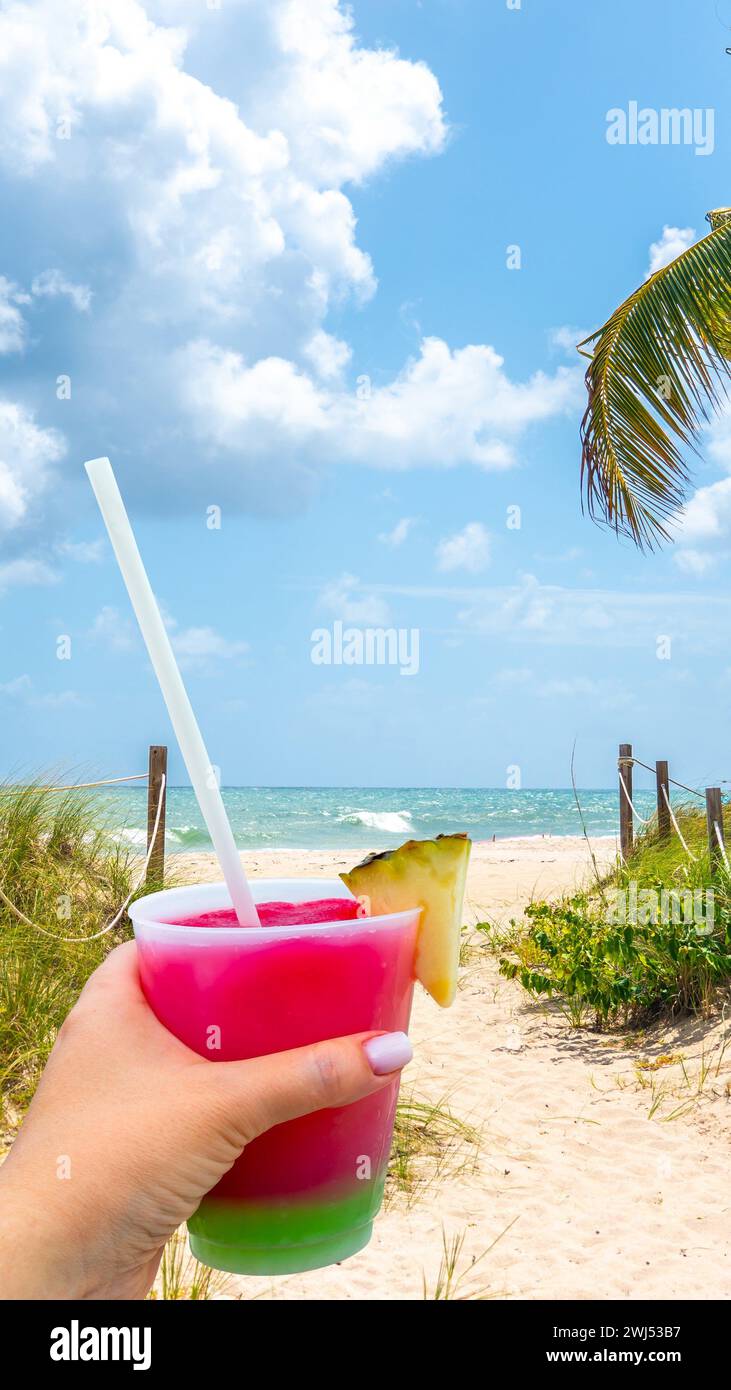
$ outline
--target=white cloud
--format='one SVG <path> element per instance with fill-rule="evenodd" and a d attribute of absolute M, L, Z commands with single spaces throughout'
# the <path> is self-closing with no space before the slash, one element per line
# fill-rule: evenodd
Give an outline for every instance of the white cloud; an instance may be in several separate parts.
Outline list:
<path fill-rule="evenodd" d="M 0 530 L 17 525 L 26 519 L 35 501 L 45 490 L 51 481 L 53 464 L 62 458 L 66 450 L 62 437 L 55 430 L 39 428 L 33 417 L 22 405 L 6 400 L 0 400 Z"/>
<path fill-rule="evenodd" d="M 536 693 L 543 698 L 594 698 L 603 695 L 603 687 L 600 681 L 579 676 L 568 678 L 556 678 L 537 683 Z"/>
<path fill-rule="evenodd" d="M 17 287 L 4 276 L 0 276 L 0 354 L 8 354 L 22 351 L 25 345 L 27 332 L 24 318 L 18 305 L 27 297 L 20 295 Z"/>
<path fill-rule="evenodd" d="M 575 408 L 582 373 L 561 367 L 553 377 L 538 372 L 526 383 L 513 383 L 503 370 L 503 359 L 490 347 L 475 345 L 452 351 L 442 339 L 423 339 L 419 358 L 411 359 L 390 384 L 357 392 L 321 387 L 293 363 L 273 356 L 248 365 L 240 354 L 199 339 L 179 355 L 182 405 L 190 414 L 199 435 L 227 449 L 251 456 L 296 441 L 319 458 L 341 459 L 402 469 L 423 466 L 447 467 L 470 461 L 486 469 L 504 469 L 515 462 L 514 443 L 530 425 Z"/>
<path fill-rule="evenodd" d="M 534 673 L 531 668 L 523 667 L 518 668 L 506 668 L 497 672 L 493 679 L 493 683 L 507 687 L 520 687 L 532 684 L 535 679 Z"/>
<path fill-rule="evenodd" d="M 566 411 L 575 402 L 580 375 L 561 367 L 552 378 L 540 372 L 524 383 L 514 383 L 503 370 L 504 360 L 491 346 L 471 345 L 452 351 L 445 341 L 433 337 L 422 340 L 419 357 L 410 360 L 390 384 L 373 390 L 370 398 L 338 402 L 353 456 L 363 461 L 384 462 L 394 467 L 447 466 L 470 461 L 489 470 L 509 467 L 514 461 L 513 442 L 531 424 Z"/>
<path fill-rule="evenodd" d="M 87 265 L 103 260 L 107 277 L 87 321 L 68 345 L 80 358 L 68 368 L 86 383 L 77 407 L 78 428 L 123 439 L 132 463 L 131 489 L 149 477 L 151 437 L 159 469 L 175 468 L 176 489 L 169 505 L 184 508 L 200 482 L 202 458 L 218 468 L 222 501 L 260 511 L 293 509 L 307 500 L 323 467 L 347 461 L 388 468 L 447 467 L 470 463 L 489 470 L 514 465 L 519 440 L 530 426 L 579 408 L 581 368 L 513 381 L 494 347 L 482 343 L 456 347 L 430 337 L 390 380 L 375 378 L 370 390 L 348 389 L 349 345 L 325 330 L 326 315 L 349 296 L 361 302 L 376 290 L 374 267 L 359 241 L 349 187 L 371 179 L 397 159 L 439 153 L 448 137 L 438 82 L 425 64 L 358 42 L 348 6 L 335 0 L 226 0 L 218 13 L 195 0 L 77 0 L 18 0 L 0 12 L 0 163 L 21 193 L 29 222 L 61 209 L 56 269 L 44 271 L 33 284 L 40 295 L 67 294 L 81 311 L 88 307 Z M 216 65 L 216 90 L 196 74 L 210 72 L 211 25 L 217 26 L 215 44 L 232 59 Z M 171 361 L 171 339 L 188 346 Z M 135 362 L 120 382 L 119 363 Z"/>
<path fill-rule="evenodd" d="M 378 627 L 387 624 L 389 620 L 389 608 L 385 600 L 374 594 L 363 593 L 359 578 L 355 576 L 345 573 L 324 588 L 319 599 L 320 604 L 332 612 L 340 621 Z"/>
<path fill-rule="evenodd" d="M 0 685 L 0 693 L 11 698 L 19 698 L 29 695 L 32 690 L 32 682 L 30 676 L 26 673 Z"/>
<path fill-rule="evenodd" d="M 470 630 L 492 635 L 498 634 L 552 641 L 573 637 L 577 640 L 603 641 L 612 622 L 603 601 L 602 591 L 571 590 L 552 585 L 543 585 L 532 575 L 524 575 L 519 584 L 502 591 L 493 591 L 491 598 L 482 598 L 458 614 L 459 622 Z"/>
<path fill-rule="evenodd" d="M 50 692 L 34 695 L 29 702 L 36 707 L 50 709 L 58 709 L 70 707 L 83 707 L 86 702 L 77 692 L 70 689 L 57 692 Z"/>
<path fill-rule="evenodd" d="M 444 638 L 463 642 L 470 638 L 497 637 L 525 646 L 576 646 L 642 649 L 655 660 L 659 636 L 671 637 L 674 671 L 682 655 L 726 646 L 731 625 L 731 595 L 673 587 L 667 591 L 615 590 L 597 587 L 573 588 L 556 584 L 542 584 L 533 574 L 523 574 L 515 584 L 501 585 L 444 583 L 422 584 L 380 583 L 369 585 L 370 597 L 384 604 L 391 599 L 428 602 L 440 605 L 427 624 Z M 515 666 L 515 681 L 527 668 Z M 454 614 L 454 625 L 449 627 L 449 610 Z M 360 582 L 347 575 L 351 587 Z"/>
<path fill-rule="evenodd" d="M 227 660 L 247 655 L 250 649 L 248 642 L 228 639 L 209 626 L 179 628 L 177 621 L 161 606 L 163 618 L 170 637 L 171 642 L 182 667 L 204 667 L 212 660 Z M 127 652 L 139 645 L 139 636 L 134 622 L 113 606 L 104 606 L 96 616 L 89 634 L 92 640 L 101 642 L 113 651 Z"/>
<path fill-rule="evenodd" d="M 321 717 L 330 719 L 334 717 L 350 732 L 354 715 L 367 716 L 382 708 L 384 689 L 382 685 L 357 677 L 350 677 L 330 685 L 326 685 L 307 697 L 307 706 Z M 379 717 L 379 725 L 383 728 L 382 713 Z"/>
<path fill-rule="evenodd" d="M 12 587 L 48 585 L 58 582 L 58 576 L 45 561 L 27 557 L 23 557 L 0 564 L 0 595 Z"/>
<path fill-rule="evenodd" d="M 353 32 L 353 20 L 337 0 L 269 0 L 256 14 L 232 4 L 229 14 L 214 17 L 252 67 L 237 86 L 237 105 L 185 69 L 187 49 L 195 45 L 197 27 L 212 20 L 203 4 L 144 5 L 135 0 L 71 0 L 61 10 L 55 0 L 16 4 L 0 19 L 0 156 L 11 170 L 25 176 L 69 164 L 96 181 L 100 200 L 115 203 L 151 272 L 181 279 L 188 297 L 196 294 L 226 314 L 233 300 L 260 288 L 251 272 L 270 261 L 295 253 L 311 263 L 302 267 L 305 281 L 316 271 L 325 298 L 340 281 L 367 294 L 374 286 L 369 258 L 354 244 L 355 217 L 341 186 L 374 175 L 388 160 L 442 148 L 446 132 L 437 80 L 425 65 L 401 60 L 394 51 L 360 47 Z M 155 24 L 148 13 L 159 11 L 163 21 Z"/>
<path fill-rule="evenodd" d="M 700 578 L 714 568 L 723 557 L 722 553 L 711 553 L 697 549 L 680 547 L 675 553 L 674 558 L 675 562 L 680 569 L 696 577 Z"/>
<path fill-rule="evenodd" d="M 87 285 L 73 283 L 58 269 L 47 269 L 33 279 L 31 287 L 32 295 L 36 297 L 48 297 L 55 298 L 61 296 L 68 297 L 79 312 L 88 312 L 91 304 L 92 292 Z"/>
<path fill-rule="evenodd" d="M 318 376 L 327 381 L 340 378 L 352 355 L 351 349 L 347 343 L 320 329 L 316 331 L 306 345 L 304 351 L 306 356 L 312 364 Z"/>
<path fill-rule="evenodd" d="M 705 448 L 709 456 L 722 468 L 727 472 L 731 473 L 731 406 L 727 406 L 710 424 L 705 433 Z"/>
<path fill-rule="evenodd" d="M 81 564 L 99 563 L 104 556 L 106 548 L 106 542 L 103 537 L 92 541 L 84 541 L 80 542 L 64 541 L 60 542 L 56 548 L 58 554 Z"/>
<path fill-rule="evenodd" d="M 378 537 L 379 542 L 393 548 L 398 548 L 405 542 L 416 523 L 416 518 L 404 517 L 399 520 L 390 532 L 380 533 Z"/>
<path fill-rule="evenodd" d="M 239 353 L 218 348 L 203 340 L 190 345 L 182 356 L 184 367 L 183 387 L 184 403 L 191 412 L 202 434 L 212 436 L 218 444 L 238 450 L 244 445 L 254 450 L 264 431 L 272 441 L 276 438 L 312 438 L 325 430 L 327 423 L 326 409 L 328 398 L 307 375 L 289 361 L 278 357 L 268 357 L 247 368 Z"/>
<path fill-rule="evenodd" d="M 478 573 L 487 568 L 490 560 L 491 541 L 488 530 L 479 522 L 471 522 L 466 525 L 462 531 L 440 541 L 437 547 L 437 560 L 438 568 L 444 571 L 462 569 L 470 573 Z"/>
<path fill-rule="evenodd" d="M 0 685 L 0 694 L 36 708 L 47 709 L 58 709 L 68 707 L 82 707 L 84 702 L 78 693 L 69 689 L 61 691 L 40 693 L 36 691 L 34 684 L 30 676 L 26 673 Z"/>
<path fill-rule="evenodd" d="M 287 84 L 271 112 L 291 143 L 297 162 L 307 168 L 315 168 L 332 182 L 361 181 L 375 173 L 386 160 L 419 152 L 435 153 L 442 148 L 446 136 L 438 82 L 426 65 L 403 60 L 392 50 L 359 48 L 354 41 L 352 16 L 334 0 L 289 0 L 274 7 L 282 51 L 287 57 Z"/>
<path fill-rule="evenodd" d="M 728 532 L 731 525 L 731 477 L 727 477 L 697 490 L 686 506 L 680 521 L 682 543 L 692 543 L 702 541 L 713 541 L 723 538 Z"/>
<path fill-rule="evenodd" d="M 459 628 L 474 635 L 503 637 L 513 641 L 560 646 L 641 647 L 654 657 L 659 636 L 670 636 L 673 652 L 707 650 L 724 642 L 731 618 L 731 598 L 683 592 L 649 593 L 573 588 L 541 584 L 535 576 L 527 574 L 515 586 L 469 591 L 454 590 L 454 599 L 468 601 L 457 612 Z"/>
<path fill-rule="evenodd" d="M 248 642 L 227 639 L 209 626 L 188 628 L 172 632 L 171 639 L 174 650 L 181 660 L 190 663 L 203 662 L 210 658 L 229 659 L 246 655 L 250 650 Z"/>
<path fill-rule="evenodd" d="M 551 700 L 569 700 L 590 701 L 593 708 L 605 710 L 620 710 L 633 704 L 635 698 L 632 692 L 613 679 L 593 679 L 580 676 L 572 678 L 557 678 L 537 683 L 536 692 L 539 698 Z"/>
<path fill-rule="evenodd" d="M 527 690 L 531 698 L 554 700 L 590 700 L 597 706 L 608 709 L 621 707 L 631 703 L 631 694 L 613 679 L 599 679 L 578 675 L 544 678 L 529 667 L 501 670 L 494 678 L 493 683 L 503 687 Z"/>
<path fill-rule="evenodd" d="M 578 345 L 586 340 L 591 330 L 570 325 L 562 325 L 551 330 L 549 334 L 549 342 L 552 347 L 572 358 L 576 358 Z M 590 345 L 583 350 L 590 351 Z"/>
<path fill-rule="evenodd" d="M 46 270 L 32 281 L 32 291 L 29 295 L 5 276 L 0 276 L 0 355 L 21 352 L 26 348 L 28 339 L 28 327 L 20 306 L 26 306 L 32 302 L 33 297 L 55 297 L 67 295 L 79 310 L 88 310 L 91 300 L 91 291 L 85 286 L 72 283 L 58 270 Z M 0 15 L 0 29 L 3 20 Z"/>
<path fill-rule="evenodd" d="M 131 620 L 126 616 L 122 615 L 116 607 L 104 605 L 94 619 L 89 635 L 93 641 L 98 641 L 113 650 L 123 652 L 128 652 L 136 646 L 137 632 Z"/>
<path fill-rule="evenodd" d="M 648 278 L 674 260 L 692 245 L 696 239 L 696 231 L 692 228 L 681 228 L 665 225 L 660 239 L 650 245 L 650 260 L 647 274 Z"/>
<path fill-rule="evenodd" d="M 697 489 L 685 506 L 673 519 L 676 542 L 673 557 L 677 567 L 699 578 L 711 570 L 725 557 L 731 537 L 731 409 L 727 408 L 704 432 L 703 452 L 729 475 Z"/>
<path fill-rule="evenodd" d="M 549 677 L 529 667 L 503 669 L 496 674 L 491 683 L 495 686 L 524 691 L 530 699 L 557 700 L 563 701 L 578 700 L 591 701 L 593 707 L 610 710 L 624 707 L 631 703 L 633 698 L 630 692 L 612 677 L 589 677 L 579 674 L 564 675 Z"/>

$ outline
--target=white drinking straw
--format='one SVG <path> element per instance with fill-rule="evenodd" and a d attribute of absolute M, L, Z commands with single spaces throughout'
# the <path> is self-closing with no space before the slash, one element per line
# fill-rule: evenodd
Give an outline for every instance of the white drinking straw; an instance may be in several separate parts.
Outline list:
<path fill-rule="evenodd" d="M 147 575 L 109 459 L 105 457 L 86 462 L 85 467 L 103 517 L 151 662 L 159 683 L 187 770 L 241 926 L 260 926 L 258 915 L 237 849 L 218 785 L 153 592 Z"/>

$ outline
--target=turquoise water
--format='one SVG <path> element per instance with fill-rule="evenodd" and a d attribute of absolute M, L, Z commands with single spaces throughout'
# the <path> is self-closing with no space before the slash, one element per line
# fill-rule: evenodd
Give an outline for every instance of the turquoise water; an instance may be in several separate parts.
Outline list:
<path fill-rule="evenodd" d="M 475 841 L 509 836 L 580 835 L 581 823 L 572 790 L 534 790 L 414 788 L 228 788 L 222 793 L 238 847 L 242 849 L 317 849 L 340 848 L 369 849 L 394 847 L 409 837 L 424 838 L 447 832 L 466 831 Z M 174 787 L 168 792 L 166 842 L 168 853 L 211 849 L 211 844 L 190 787 Z M 120 788 L 95 794 L 113 831 L 135 845 L 145 846 L 146 788 Z M 617 790 L 587 790 L 578 792 L 587 829 L 591 835 L 616 834 L 618 827 Z M 642 815 L 648 816 L 655 807 L 652 793 L 637 792 L 634 802 Z"/>

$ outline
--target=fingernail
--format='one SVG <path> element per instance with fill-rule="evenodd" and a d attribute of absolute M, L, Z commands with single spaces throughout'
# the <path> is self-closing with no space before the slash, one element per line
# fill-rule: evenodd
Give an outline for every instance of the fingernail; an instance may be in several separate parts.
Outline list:
<path fill-rule="evenodd" d="M 393 1032 L 374 1037 L 364 1043 L 363 1047 L 374 1075 L 381 1076 L 402 1068 L 413 1058 L 413 1050 L 408 1037 L 404 1032 Z"/>

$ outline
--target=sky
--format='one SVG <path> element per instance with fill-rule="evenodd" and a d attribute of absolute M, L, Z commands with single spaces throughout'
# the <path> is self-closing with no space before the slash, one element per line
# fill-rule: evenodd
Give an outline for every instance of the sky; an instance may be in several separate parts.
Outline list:
<path fill-rule="evenodd" d="M 731 676 L 731 415 L 714 421 L 702 437 L 687 508 L 669 548 L 647 557 L 581 515 L 579 426 L 586 398 L 577 347 L 648 274 L 706 233 L 705 212 L 727 203 L 731 0 L 365 0 L 38 0 L 0 6 L 0 776 L 54 769 L 108 777 L 144 770 L 148 743 L 171 744 L 171 781 L 187 781 L 83 468 L 84 459 L 110 456 L 214 762 L 225 785 L 568 786 L 573 742 L 580 786 L 613 786 L 618 742 L 630 741 L 645 762 L 668 757 L 673 775 L 695 784 L 722 779 L 731 763 L 727 729 Z M 696 114 L 692 143 L 632 143 L 631 104 L 644 111 L 686 107 Z M 379 651 L 364 635 L 380 627 L 398 635 Z"/>

